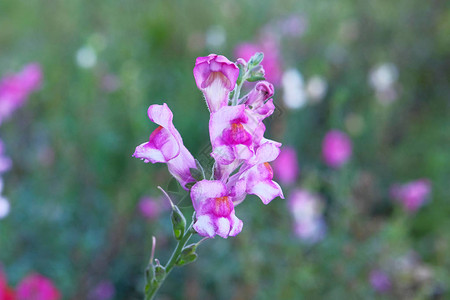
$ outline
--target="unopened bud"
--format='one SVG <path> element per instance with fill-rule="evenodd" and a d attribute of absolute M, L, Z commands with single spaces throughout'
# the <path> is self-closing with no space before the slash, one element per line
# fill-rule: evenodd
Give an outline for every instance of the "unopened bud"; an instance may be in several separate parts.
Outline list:
<path fill-rule="evenodd" d="M 177 240 L 180 240 L 183 236 L 185 231 L 186 225 L 186 220 L 184 216 L 180 210 L 176 205 L 172 205 L 171 221 L 172 221 L 174 235 Z"/>
<path fill-rule="evenodd" d="M 154 269 L 155 275 L 155 279 L 157 282 L 161 282 L 164 278 L 166 274 L 166 270 L 165 269 L 160 263 L 158 259 L 155 259 L 156 265 L 155 263 Z"/>
<path fill-rule="evenodd" d="M 259 66 L 255 68 L 251 71 L 249 78 L 248 77 L 247 81 L 252 82 L 263 80 L 265 80 L 265 71 L 262 66 Z"/>
<path fill-rule="evenodd" d="M 262 61 L 264 57 L 264 54 L 261 52 L 257 52 L 251 57 L 248 63 L 250 69 L 259 65 Z"/>

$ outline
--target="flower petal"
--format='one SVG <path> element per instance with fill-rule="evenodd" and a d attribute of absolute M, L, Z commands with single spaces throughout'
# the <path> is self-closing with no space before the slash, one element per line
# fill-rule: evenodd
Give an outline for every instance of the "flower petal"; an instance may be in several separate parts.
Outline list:
<path fill-rule="evenodd" d="M 199 235 L 208 237 L 213 238 L 215 234 L 215 227 L 211 218 L 209 215 L 203 215 L 198 217 L 193 227 L 197 232 Z"/>
<path fill-rule="evenodd" d="M 203 180 L 196 183 L 191 189 L 191 197 L 195 211 L 199 211 L 203 205 L 205 205 L 207 200 L 213 198 L 218 198 L 227 196 L 227 192 L 225 184 L 220 181 Z"/>

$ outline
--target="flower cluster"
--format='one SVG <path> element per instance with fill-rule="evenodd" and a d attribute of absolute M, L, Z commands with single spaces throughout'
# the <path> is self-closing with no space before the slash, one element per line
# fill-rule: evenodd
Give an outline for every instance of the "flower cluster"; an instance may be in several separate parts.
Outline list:
<path fill-rule="evenodd" d="M 263 120 L 274 112 L 275 107 L 271 98 L 275 90 L 272 84 L 264 80 L 264 73 L 260 65 L 263 57 L 262 53 L 256 53 L 248 62 L 241 58 L 235 64 L 222 55 L 213 54 L 197 58 L 193 72 L 196 84 L 203 94 L 210 113 L 209 130 L 212 149 L 211 155 L 215 163 L 211 176 L 206 177 L 201 165 L 192 155 L 184 145 L 181 136 L 173 124 L 173 115 L 167 104 L 149 106 L 148 115 L 151 121 L 159 125 L 150 135 L 149 141 L 137 146 L 133 156 L 152 163 L 166 163 L 170 172 L 178 181 L 184 189 L 189 190 L 196 216 L 193 227 L 201 236 L 212 237 L 218 235 L 224 238 L 237 235 L 242 230 L 243 222 L 235 215 L 235 206 L 243 201 L 248 193 L 257 195 L 265 205 L 276 197 L 284 197 L 279 185 L 273 181 L 273 171 L 269 163 L 275 160 L 279 154 L 281 143 L 264 138 L 265 128 Z M 256 82 L 250 92 L 241 97 L 240 92 L 245 81 Z"/>
<path fill-rule="evenodd" d="M 39 274 L 35 273 L 30 274 L 24 278 L 17 286 L 15 290 L 8 286 L 7 280 L 5 275 L 0 271 L 0 299 L 5 300 L 57 300 L 61 299 L 61 295 L 58 289 L 56 288 L 51 280 Z"/>
<path fill-rule="evenodd" d="M 35 63 L 28 64 L 20 72 L 4 76 L 0 81 L 0 125 L 6 120 L 19 108 L 25 104 L 30 94 L 41 86 L 42 74 L 39 64 Z M 2 196 L 3 184 L 2 175 L 10 169 L 12 165 L 12 161 L 5 153 L 5 148 L 2 140 L 0 138 L 0 220 L 9 214 L 10 206 L 8 200 Z"/>

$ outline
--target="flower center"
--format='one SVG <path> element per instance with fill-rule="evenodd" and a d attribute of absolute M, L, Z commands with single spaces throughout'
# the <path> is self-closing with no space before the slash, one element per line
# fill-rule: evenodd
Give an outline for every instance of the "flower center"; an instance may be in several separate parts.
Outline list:
<path fill-rule="evenodd" d="M 266 163 L 265 161 L 264 166 L 267 170 L 270 175 L 270 177 L 268 175 L 268 179 L 269 178 L 273 178 L 273 171 L 271 166 L 267 161 Z"/>
<path fill-rule="evenodd" d="M 206 81 L 202 84 L 202 88 L 205 88 L 209 86 L 213 83 L 217 81 L 221 83 L 221 85 L 228 89 L 230 89 L 231 85 L 231 83 L 225 75 L 221 72 L 214 72 L 214 71 L 210 73 Z"/>
<path fill-rule="evenodd" d="M 214 213 L 216 216 L 223 217 L 229 216 L 233 208 L 231 201 L 228 200 L 230 199 L 226 196 L 224 197 L 222 197 L 214 198 Z"/>
<path fill-rule="evenodd" d="M 243 144 L 249 146 L 251 145 L 252 138 L 250 134 L 246 131 L 242 123 L 234 122 L 235 123 L 231 123 L 231 125 L 229 129 L 224 130 L 223 135 L 223 139 L 229 144 L 235 145 L 239 144 Z"/>

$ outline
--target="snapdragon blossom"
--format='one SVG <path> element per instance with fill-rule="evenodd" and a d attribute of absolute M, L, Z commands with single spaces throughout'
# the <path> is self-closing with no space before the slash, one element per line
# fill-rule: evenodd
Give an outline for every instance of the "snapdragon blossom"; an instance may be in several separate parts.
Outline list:
<path fill-rule="evenodd" d="M 195 160 L 192 155 L 184 145 L 181 136 L 173 124 L 173 114 L 165 102 L 163 105 L 151 105 L 148 110 L 148 118 L 159 126 L 150 134 L 149 141 L 137 146 L 133 156 L 141 159 L 145 162 L 160 163 L 167 163 L 169 171 L 181 184 L 185 188 L 186 183 L 194 181 L 190 173 L 190 168 L 196 168 Z"/>
<path fill-rule="evenodd" d="M 275 106 L 271 98 L 274 93 L 273 85 L 266 81 L 258 81 L 247 95 L 240 96 L 240 89 L 243 83 L 252 76 L 259 67 L 260 60 L 255 59 L 247 62 L 241 59 L 235 64 L 222 55 L 211 54 L 205 57 L 197 58 L 193 71 L 196 84 L 204 96 L 210 113 L 209 130 L 212 149 L 210 156 L 215 160 L 211 178 L 195 178 L 193 171 L 199 172 L 199 164 L 184 146 L 181 137 L 172 123 L 173 116 L 166 104 L 150 106 L 148 114 L 150 119 L 160 126 L 150 136 L 149 141 L 138 146 L 133 156 L 140 158 L 147 162 L 160 162 L 167 163 L 170 172 L 190 194 L 196 215 L 193 227 L 199 235 L 207 237 L 218 235 L 225 238 L 239 234 L 243 227 L 243 222 L 236 215 L 235 207 L 245 199 L 247 194 L 257 195 L 265 205 L 277 197 L 284 198 L 281 188 L 273 179 L 273 170 L 270 163 L 279 156 L 281 144 L 263 137 L 266 129 L 263 120 L 274 112 Z"/>

